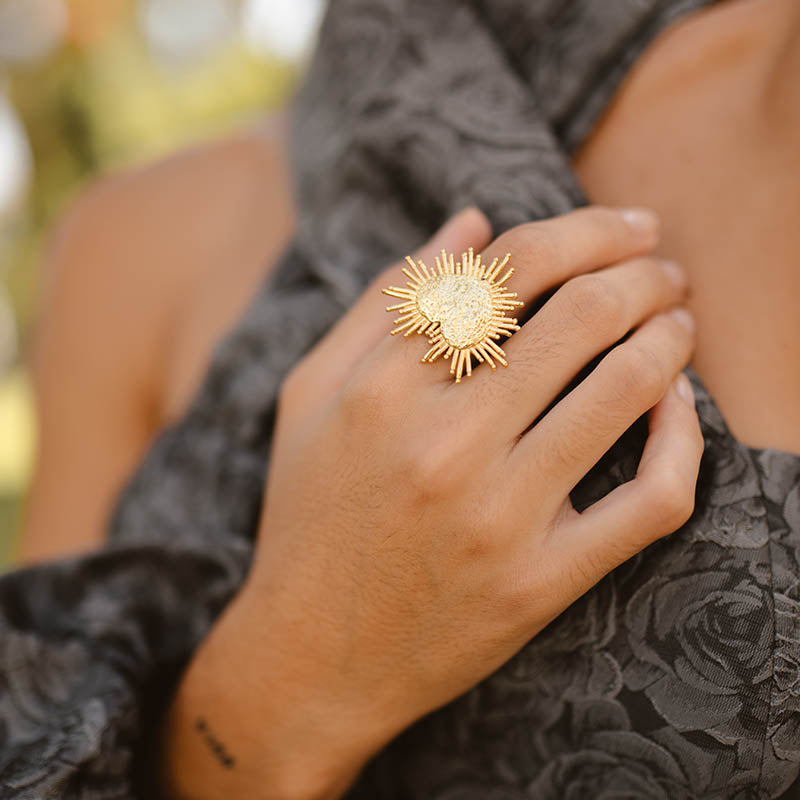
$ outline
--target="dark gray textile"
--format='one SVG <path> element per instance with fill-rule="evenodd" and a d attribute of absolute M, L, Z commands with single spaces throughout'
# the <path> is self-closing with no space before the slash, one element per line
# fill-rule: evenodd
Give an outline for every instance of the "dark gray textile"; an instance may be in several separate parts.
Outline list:
<path fill-rule="evenodd" d="M 570 167 L 569 155 L 591 129 L 632 62 L 659 29 L 710 0 L 335 0 L 294 116 L 294 165 L 300 217 L 299 233 L 273 278 L 217 352 L 206 381 L 184 420 L 157 441 L 117 506 L 110 545 L 93 555 L 7 575 L 0 579 L 0 792 L 4 798 L 151 798 L 138 782 L 157 717 L 178 671 L 246 574 L 260 504 L 277 388 L 284 373 L 337 318 L 377 270 L 412 249 L 459 207 L 475 202 L 488 214 L 497 231 L 587 203 Z M 682 529 L 616 570 L 496 673 L 459 700 L 415 725 L 374 760 L 351 793 L 354 798 L 434 798 L 438 800 L 583 800 L 587 798 L 775 798 L 788 791 L 800 769 L 800 455 L 745 447 L 734 440 L 697 376 L 690 370 L 706 440 L 695 515 Z M 637 423 L 578 487 L 572 499 L 581 508 L 633 475 L 645 432 Z"/>

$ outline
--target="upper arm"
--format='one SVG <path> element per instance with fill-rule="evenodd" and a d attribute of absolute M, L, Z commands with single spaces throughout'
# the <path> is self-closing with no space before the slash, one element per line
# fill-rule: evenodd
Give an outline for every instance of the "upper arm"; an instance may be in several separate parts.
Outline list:
<path fill-rule="evenodd" d="M 28 500 L 21 558 L 31 560 L 60 555 L 101 543 L 116 496 L 160 428 L 181 416 L 202 378 L 217 340 L 240 315 L 269 265 L 274 264 L 292 229 L 293 217 L 282 143 L 282 127 L 277 124 L 265 134 L 239 136 L 183 152 L 144 169 L 96 182 L 82 193 L 53 231 L 44 265 L 43 292 L 33 354 L 33 378 L 40 433 L 34 476 Z"/>
<path fill-rule="evenodd" d="M 43 293 L 32 358 L 32 369 L 39 427 L 39 440 L 34 477 L 26 508 L 26 528 L 20 555 L 25 560 L 54 556 L 100 543 L 114 496 L 140 456 L 152 432 L 153 355 L 157 352 L 158 310 L 147 269 L 137 262 L 135 206 L 124 187 L 115 179 L 93 185 L 83 193 L 54 230 L 44 265 Z"/>

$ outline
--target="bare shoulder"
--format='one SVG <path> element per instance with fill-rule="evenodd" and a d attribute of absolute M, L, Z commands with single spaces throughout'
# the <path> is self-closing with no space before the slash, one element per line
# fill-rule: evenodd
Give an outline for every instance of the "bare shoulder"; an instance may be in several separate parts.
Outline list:
<path fill-rule="evenodd" d="M 181 291 L 186 275 L 195 276 L 209 258 L 198 257 L 212 249 L 240 246 L 241 240 L 256 233 L 265 238 L 265 214 L 275 221 L 276 232 L 283 233 L 291 223 L 291 206 L 284 154 L 283 121 L 277 118 L 259 128 L 199 145 L 145 166 L 114 173 L 94 180 L 80 193 L 55 230 L 48 266 L 67 280 L 103 279 L 104 284 L 136 285 L 138 298 L 145 299 L 139 292 L 149 293 L 150 301 L 164 302 L 173 290 Z M 61 276 L 52 273 L 47 279 L 58 280 Z"/>
<path fill-rule="evenodd" d="M 116 223 L 125 228 L 114 235 L 117 243 L 131 241 L 131 250 L 126 254 L 125 281 L 134 280 L 157 319 L 150 319 L 152 333 L 162 345 L 163 361 L 155 366 L 153 394 L 158 416 L 166 423 L 180 414 L 203 375 L 215 342 L 234 323 L 285 246 L 295 223 L 286 158 L 283 119 L 272 119 L 266 126 L 192 149 L 140 171 L 118 177 L 106 190 L 119 195 Z"/>
<path fill-rule="evenodd" d="M 53 231 L 43 270 L 43 293 L 32 358 L 40 428 L 40 445 L 30 500 L 23 557 L 36 558 L 73 550 L 77 545 L 97 542 L 115 494 L 159 429 L 181 414 L 201 379 L 217 339 L 232 325 L 287 242 L 293 227 L 293 212 L 285 157 L 284 120 L 275 118 L 257 128 L 191 148 L 141 168 L 125 170 L 93 181 L 78 195 Z"/>
<path fill-rule="evenodd" d="M 46 265 L 42 334 L 55 323 L 79 327 L 83 333 L 103 333 L 103 341 L 110 341 L 109 349 L 123 347 L 129 369 L 138 375 L 137 397 L 157 417 L 161 400 L 172 393 L 170 368 L 181 369 L 182 354 L 161 346 L 165 342 L 186 344 L 182 329 L 200 314 L 202 325 L 219 334 L 285 244 L 294 223 L 284 148 L 284 119 L 275 118 L 254 129 L 188 149 L 142 168 L 127 170 L 95 180 L 78 196 L 55 231 Z M 203 298 L 213 295 L 217 311 L 209 318 Z M 156 354 L 166 360 L 159 365 Z"/>

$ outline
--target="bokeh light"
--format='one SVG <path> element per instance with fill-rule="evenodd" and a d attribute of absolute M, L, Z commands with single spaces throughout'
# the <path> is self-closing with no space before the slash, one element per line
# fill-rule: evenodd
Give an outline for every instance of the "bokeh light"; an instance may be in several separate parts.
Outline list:
<path fill-rule="evenodd" d="M 25 356 L 33 326 L 44 242 L 50 227 L 83 184 L 99 172 L 143 162 L 200 139 L 222 135 L 229 129 L 252 123 L 284 103 L 309 52 L 322 10 L 322 0 L 0 0 L 0 564 L 20 520 L 20 504 L 30 472 L 35 436 Z"/>
<path fill-rule="evenodd" d="M 242 31 L 246 42 L 257 51 L 271 52 L 283 58 L 291 60 L 302 58 L 312 43 L 322 15 L 323 7 L 321 0 L 244 0 L 241 15 Z"/>
<path fill-rule="evenodd" d="M 63 0 L 0 0 L 0 62 L 22 63 L 38 61 L 46 57 L 60 45 L 66 32 L 68 23 L 68 10 Z"/>

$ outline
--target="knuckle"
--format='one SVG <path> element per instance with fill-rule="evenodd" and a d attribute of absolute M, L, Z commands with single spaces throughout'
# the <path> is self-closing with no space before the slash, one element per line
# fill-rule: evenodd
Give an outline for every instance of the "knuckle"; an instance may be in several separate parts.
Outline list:
<path fill-rule="evenodd" d="M 699 461 L 705 449 L 705 438 L 700 425 L 699 418 L 695 409 L 686 409 L 686 419 L 679 430 L 675 434 L 687 440 L 690 450 L 686 451 L 691 453 L 695 460 L 692 463 L 692 468 Z"/>
<path fill-rule="evenodd" d="M 697 457 L 700 458 L 705 450 L 706 444 L 705 437 L 702 431 L 696 409 L 693 413 L 692 436 L 694 443 Z"/>
<path fill-rule="evenodd" d="M 622 399 L 635 400 L 637 405 L 643 403 L 651 408 L 660 399 L 666 389 L 666 380 L 665 367 L 657 355 L 651 349 L 632 342 L 620 346 L 612 353 L 613 379 L 619 395 Z"/>
<path fill-rule="evenodd" d="M 665 339 L 670 345 L 675 353 L 683 354 L 692 350 L 694 339 L 694 333 L 685 327 L 668 313 L 661 315 L 667 319 L 667 328 L 665 334 Z"/>
<path fill-rule="evenodd" d="M 339 403 L 339 409 L 346 423 L 358 429 L 370 426 L 377 426 L 385 419 L 387 412 L 387 399 L 388 395 L 381 381 L 371 374 L 359 374 L 352 377 L 340 390 Z"/>
<path fill-rule="evenodd" d="M 695 486 L 694 481 L 688 479 L 685 474 L 675 469 L 662 469 L 658 475 L 653 477 L 648 498 L 648 510 L 665 533 L 670 533 L 683 525 L 693 515 L 695 504 Z"/>
<path fill-rule="evenodd" d="M 595 337 L 599 334 L 610 334 L 618 329 L 624 312 L 624 304 L 622 295 L 618 288 L 609 280 L 593 274 L 585 274 L 576 277 L 567 282 L 562 289 L 567 312 L 572 320 L 576 321 Z"/>
<path fill-rule="evenodd" d="M 515 260 L 521 263 L 541 264 L 547 269 L 557 268 L 563 260 L 563 251 L 556 236 L 543 222 L 530 222 L 518 226 L 510 231 L 504 244 L 515 254 Z"/>
<path fill-rule="evenodd" d="M 458 461 L 454 458 L 452 449 L 443 442 L 427 443 L 417 452 L 410 456 L 410 461 L 407 465 L 407 469 L 413 474 L 413 483 L 416 487 L 418 493 L 424 497 L 441 497 L 450 493 L 459 483 L 462 476 Z"/>

